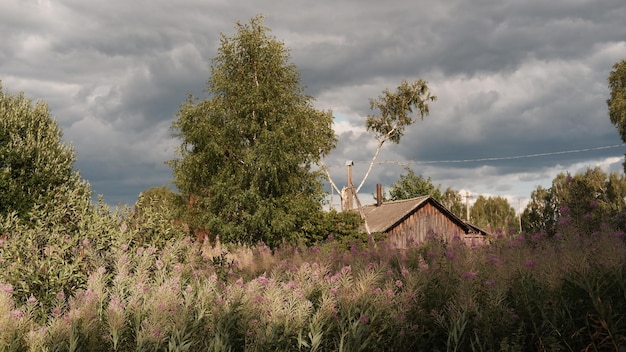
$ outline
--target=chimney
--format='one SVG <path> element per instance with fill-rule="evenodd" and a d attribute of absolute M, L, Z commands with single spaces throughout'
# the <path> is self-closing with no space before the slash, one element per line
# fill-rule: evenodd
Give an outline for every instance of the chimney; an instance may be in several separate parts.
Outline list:
<path fill-rule="evenodd" d="M 382 205 L 383 201 L 382 196 L 382 186 L 379 182 L 377 185 L 376 183 L 376 206 L 378 206 Z"/>

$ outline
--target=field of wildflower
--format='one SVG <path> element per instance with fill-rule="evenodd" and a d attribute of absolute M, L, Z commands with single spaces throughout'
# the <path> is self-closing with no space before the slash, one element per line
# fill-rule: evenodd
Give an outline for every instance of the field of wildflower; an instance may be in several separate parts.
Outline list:
<path fill-rule="evenodd" d="M 8 218 L 1 227 L 7 235 L 0 244 L 0 351 L 529 351 L 612 351 L 626 345 L 626 244 L 624 232 L 603 231 L 582 235 L 570 227 L 549 238 L 540 233 L 526 236 L 496 236 L 487 247 L 469 248 L 457 240 L 446 244 L 433 235 L 431 240 L 404 251 L 388 247 L 384 241 L 363 241 L 347 246 L 332 238 L 313 246 L 285 245 L 273 250 L 259 243 L 256 247 L 192 241 L 185 230 L 157 213 L 144 215 L 140 220 L 121 210 L 112 215 L 104 208 L 78 214 L 69 205 L 64 215 L 34 226 L 25 226 Z"/>

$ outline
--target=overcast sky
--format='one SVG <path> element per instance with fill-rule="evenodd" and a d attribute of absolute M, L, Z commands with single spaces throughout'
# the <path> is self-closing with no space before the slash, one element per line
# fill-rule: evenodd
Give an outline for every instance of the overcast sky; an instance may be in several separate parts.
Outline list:
<path fill-rule="evenodd" d="M 346 182 L 345 160 L 354 160 L 354 183 L 359 183 L 375 150 L 375 139 L 363 130 L 370 100 L 387 88 L 393 89 L 403 80 L 426 79 L 438 100 L 431 104 L 431 115 L 409 127 L 400 145 L 386 144 L 375 167 L 362 190 L 362 201 L 370 204 L 377 182 L 388 188 L 404 172 L 403 163 L 444 188 L 451 187 L 464 193 L 506 196 L 515 208 L 525 203 L 538 184 L 547 187 L 559 172 L 582 172 L 588 167 L 600 166 L 606 171 L 621 171 L 625 148 L 607 113 L 607 78 L 614 63 L 626 58 L 626 3 L 622 0 L 557 0 L 337 1 L 319 0 L 312 2 L 293 0 L 258 1 L 154 0 L 0 0 L 0 79 L 5 90 L 46 101 L 63 130 L 65 140 L 73 144 L 77 157 L 76 168 L 108 204 L 133 204 L 142 189 L 171 184 L 172 171 L 164 162 L 175 157 L 176 141 L 170 136 L 174 115 L 189 92 L 203 98 L 211 59 L 217 54 L 219 34 L 234 35 L 236 21 L 244 22 L 261 13 L 273 36 L 285 43 L 317 108 L 333 110 L 339 146 L 326 161 L 339 188 Z"/>

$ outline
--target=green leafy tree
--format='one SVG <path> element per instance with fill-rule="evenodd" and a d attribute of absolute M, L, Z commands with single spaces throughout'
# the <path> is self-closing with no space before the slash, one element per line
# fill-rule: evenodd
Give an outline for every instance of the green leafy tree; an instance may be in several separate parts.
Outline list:
<path fill-rule="evenodd" d="M 521 216 L 522 232 L 532 234 L 547 230 L 552 233 L 558 219 L 558 205 L 555 201 L 555 198 L 551 188 L 547 189 L 540 186 L 531 192 L 531 198 Z"/>
<path fill-rule="evenodd" d="M 46 103 L 42 101 L 34 103 L 22 93 L 16 94 L 11 94 L 3 90 L 0 81 L 0 216 L 15 213 L 21 218 L 26 218 L 33 207 L 50 203 L 57 194 L 56 190 L 66 185 L 69 189 L 84 188 L 84 192 L 89 192 L 88 188 L 83 185 L 77 173 L 72 170 L 75 157 L 72 147 L 63 143 L 61 130 L 51 115 Z"/>
<path fill-rule="evenodd" d="M 207 90 L 209 97 L 199 102 L 192 97 L 180 107 L 173 125 L 174 135 L 183 142 L 178 151 L 179 158 L 170 162 L 174 172 L 174 182 L 184 197 L 192 201 L 199 211 L 198 226 L 205 226 L 215 235 L 226 241 L 240 241 L 248 243 L 262 241 L 269 245 L 276 245 L 285 240 L 290 241 L 312 229 L 315 217 L 320 213 L 324 194 L 319 173 L 313 167 L 333 149 L 336 139 L 332 126 L 332 115 L 330 111 L 320 111 L 313 108 L 311 96 L 305 94 L 295 65 L 289 63 L 289 56 L 284 44 L 268 34 L 269 30 L 262 25 L 262 17 L 257 16 L 245 24 L 237 23 L 237 33 L 231 37 L 222 35 L 218 54 L 213 60 Z"/>
<path fill-rule="evenodd" d="M 626 193 L 626 180 L 623 175 L 615 173 L 608 174 L 598 167 L 589 168 L 584 172 L 572 176 L 562 172 L 553 179 L 551 188 L 547 189 L 539 187 L 532 193 L 531 200 L 522 214 L 522 226 L 524 232 L 531 233 L 545 231 L 549 236 L 565 228 L 572 228 L 587 233 L 591 233 L 607 226 L 620 228 L 625 224 L 615 223 L 615 219 L 620 217 L 624 210 Z"/>
<path fill-rule="evenodd" d="M 480 195 L 470 209 L 470 221 L 477 226 L 483 228 L 493 231 L 498 230 L 509 232 L 517 228 L 517 219 L 514 208 L 509 204 L 507 199 L 503 197 L 485 197 Z"/>
<path fill-rule="evenodd" d="M 438 201 L 455 215 L 462 219 L 466 218 L 466 208 L 463 203 L 463 199 L 460 193 L 449 187 L 445 191 L 441 192 L 441 185 L 435 185 L 430 177 L 426 178 L 422 175 L 416 175 L 414 171 L 407 167 L 407 174 L 401 175 L 399 180 L 394 183 L 390 188 L 389 193 L 389 198 L 383 193 L 383 201 L 392 201 L 404 199 L 408 199 L 422 196 L 429 195 Z"/>
<path fill-rule="evenodd" d="M 443 200 L 442 199 L 441 185 L 435 186 L 430 177 L 426 178 L 422 175 L 416 175 L 413 170 L 409 169 L 408 170 L 407 174 L 400 175 L 400 179 L 390 187 L 388 200 L 396 201 L 395 200 L 407 199 L 429 195 L 439 201 Z"/>
<path fill-rule="evenodd" d="M 376 99 L 370 99 L 370 110 L 379 111 L 378 115 L 369 115 L 366 121 L 366 130 L 373 133 L 377 142 L 377 147 L 368 168 L 359 185 L 355 187 L 351 184 L 342 191 L 334 183 L 327 168 L 322 163 L 322 168 L 325 172 L 331 187 L 341 195 L 342 203 L 350 204 L 351 200 L 346 202 L 346 198 L 355 198 L 365 183 L 384 144 L 388 141 L 398 144 L 405 132 L 406 127 L 414 123 L 416 119 L 414 112 L 422 119 L 429 114 L 429 102 L 438 99 L 431 92 L 426 81 L 420 79 L 414 82 L 402 81 L 395 91 L 386 90 Z M 368 225 L 365 223 L 367 231 L 369 233 Z"/>
<path fill-rule="evenodd" d="M 81 179 L 79 173 L 73 170 L 75 156 L 71 147 L 63 143 L 61 129 L 52 118 L 45 102 L 34 103 L 22 94 L 9 94 L 0 87 L 0 235 L 2 239 L 0 247 L 0 282 L 9 283 L 15 288 L 14 296 L 18 302 L 25 302 L 31 295 L 44 307 L 50 307 L 57 293 L 62 292 L 68 295 L 80 288 L 84 288 L 89 272 L 107 264 L 104 258 L 108 252 L 119 220 L 111 214 L 107 206 L 101 201 L 96 206 L 92 203 L 90 185 Z"/>
<path fill-rule="evenodd" d="M 610 97 L 607 102 L 611 122 L 615 125 L 619 132 L 622 140 L 626 142 L 626 59 L 615 64 L 608 78 L 610 93 Z M 624 164 L 624 169 L 626 172 L 626 161 Z"/>
<path fill-rule="evenodd" d="M 465 204 L 463 201 L 463 196 L 457 191 L 449 187 L 442 193 L 441 199 L 441 203 L 449 210 L 454 214 L 461 219 L 467 219 L 467 209 Z"/>
<path fill-rule="evenodd" d="M 376 99 L 370 99 L 370 109 L 380 113 L 376 115 L 368 115 L 366 122 L 366 127 L 367 131 L 373 132 L 374 136 L 377 141 L 377 148 L 366 173 L 354 193 L 358 193 L 365 182 L 383 145 L 388 141 L 398 144 L 405 132 L 407 126 L 412 125 L 415 121 L 414 110 L 421 120 L 430 113 L 429 102 L 437 100 L 436 96 L 432 95 L 427 81 L 420 79 L 414 82 L 402 81 L 394 93 L 387 89 Z"/>

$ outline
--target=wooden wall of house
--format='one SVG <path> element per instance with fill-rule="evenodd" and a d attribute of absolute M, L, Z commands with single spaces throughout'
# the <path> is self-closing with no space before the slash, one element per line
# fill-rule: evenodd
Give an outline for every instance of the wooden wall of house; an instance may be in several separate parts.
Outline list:
<path fill-rule="evenodd" d="M 388 232 L 388 238 L 397 248 L 407 248 L 412 245 L 424 242 L 427 238 L 428 234 L 432 232 L 437 235 L 443 236 L 447 242 L 457 236 L 464 240 L 465 234 L 463 229 L 450 219 L 437 208 L 431 204 L 427 203 L 406 219 L 400 224 Z"/>

